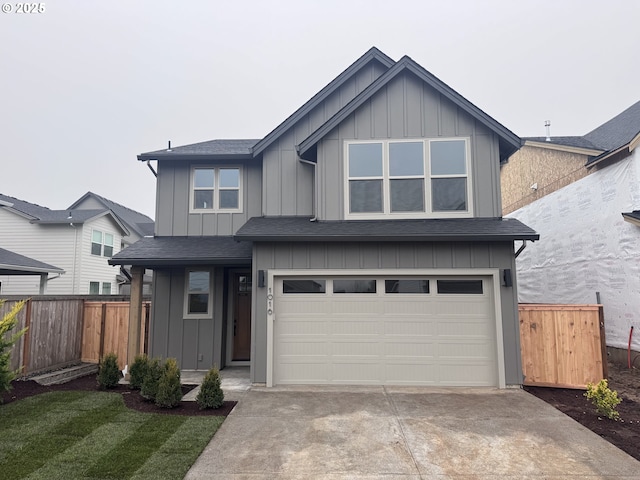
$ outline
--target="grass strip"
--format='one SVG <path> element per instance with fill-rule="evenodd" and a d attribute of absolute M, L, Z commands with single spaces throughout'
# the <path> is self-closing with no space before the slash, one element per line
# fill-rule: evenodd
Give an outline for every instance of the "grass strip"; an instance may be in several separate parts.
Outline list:
<path fill-rule="evenodd" d="M 176 431 L 145 463 L 130 479 L 134 480 L 178 480 L 182 479 L 204 449 L 215 433 L 224 421 L 224 417 L 210 416 L 189 417 L 183 425 L 179 427 Z"/>
<path fill-rule="evenodd" d="M 34 420 L 31 426 L 39 427 L 40 435 L 32 435 L 27 439 L 20 442 L 20 447 L 5 457 L 0 462 L 0 471 L 3 479 L 9 480 L 22 478 L 40 468 L 51 459 L 82 439 L 98 427 L 113 420 L 125 408 L 120 397 L 112 396 L 105 401 L 100 393 L 88 393 L 85 397 L 80 399 L 84 405 L 67 406 L 74 415 L 63 422 L 52 427 L 48 422 L 41 422 L 42 418 Z M 52 394 L 54 400 L 60 400 L 57 396 L 79 399 L 77 395 L 68 396 L 70 392 L 57 392 Z M 89 405 L 94 405 L 94 408 L 85 408 Z"/>
<path fill-rule="evenodd" d="M 175 432 L 189 417 L 177 416 L 170 416 L 154 414 L 136 429 L 133 435 L 117 445 L 108 453 L 100 458 L 86 473 L 86 478 L 105 479 L 126 479 L 131 477 L 135 471 L 139 469 Z"/>

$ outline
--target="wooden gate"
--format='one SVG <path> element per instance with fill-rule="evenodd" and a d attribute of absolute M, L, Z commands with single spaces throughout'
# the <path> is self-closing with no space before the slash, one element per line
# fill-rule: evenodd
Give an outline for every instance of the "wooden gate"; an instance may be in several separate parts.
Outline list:
<path fill-rule="evenodd" d="M 607 376 L 606 351 L 602 305 L 561 305 L 539 304 L 519 304 L 519 311 L 522 365 L 525 378 L 524 385 L 585 389 L 588 382 L 596 383 Z"/>

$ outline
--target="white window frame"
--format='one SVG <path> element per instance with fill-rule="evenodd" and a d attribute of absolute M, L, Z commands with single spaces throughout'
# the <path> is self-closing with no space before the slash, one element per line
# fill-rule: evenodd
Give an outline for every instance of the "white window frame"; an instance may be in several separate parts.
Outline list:
<path fill-rule="evenodd" d="M 213 319 L 213 288 L 214 274 L 213 270 L 202 268 L 189 268 L 185 270 L 184 285 L 184 306 L 183 313 L 185 319 Z M 189 290 L 189 272 L 207 272 L 209 275 L 209 293 L 207 311 L 206 313 L 189 313 L 189 296 L 191 292 Z"/>
<path fill-rule="evenodd" d="M 343 161 L 344 183 L 343 187 L 344 197 L 344 218 L 349 220 L 366 219 L 404 219 L 427 218 L 473 218 L 473 203 L 472 166 L 470 150 L 470 137 L 444 137 L 436 138 L 349 140 L 344 142 Z M 382 180 L 383 198 L 383 212 L 350 212 L 350 180 L 379 180 L 381 177 L 349 177 L 349 146 L 353 144 L 382 144 L 383 172 Z M 466 174 L 439 175 L 431 176 L 431 143 L 439 141 L 465 141 L 465 160 Z M 432 197 L 431 182 L 432 178 L 466 178 L 467 209 L 458 211 L 432 211 Z M 423 143 L 423 149 L 424 175 L 390 177 L 389 160 L 389 144 L 402 142 L 415 143 Z M 424 212 L 391 212 L 390 179 L 411 179 L 424 179 Z"/>
<path fill-rule="evenodd" d="M 190 172 L 189 195 L 189 209 L 190 213 L 243 213 L 243 167 L 239 165 L 193 165 Z M 236 190 L 236 187 L 219 187 L 220 176 L 219 171 L 226 169 L 237 169 L 239 172 L 238 185 L 237 189 L 238 193 L 238 208 L 219 208 L 219 192 L 222 190 Z M 194 184 L 195 178 L 195 171 L 203 169 L 214 171 L 214 184 L 213 188 L 196 188 Z M 194 192 L 198 190 L 213 190 L 213 203 L 212 208 L 195 208 L 194 201 Z"/>
<path fill-rule="evenodd" d="M 116 236 L 112 233 L 97 229 L 91 229 L 90 248 L 90 254 L 95 257 L 101 256 L 102 257 L 110 258 L 117 253 L 115 247 L 116 242 L 115 240 Z M 99 245 L 100 245 L 100 254 L 94 254 L 92 250 L 93 244 L 97 244 L 99 243 L 94 241 L 94 233 L 99 233 L 101 238 Z M 105 246 L 108 246 L 112 248 L 112 255 L 109 256 L 105 255 Z M 106 239 L 107 235 L 111 236 L 112 243 L 110 245 L 106 244 Z"/>

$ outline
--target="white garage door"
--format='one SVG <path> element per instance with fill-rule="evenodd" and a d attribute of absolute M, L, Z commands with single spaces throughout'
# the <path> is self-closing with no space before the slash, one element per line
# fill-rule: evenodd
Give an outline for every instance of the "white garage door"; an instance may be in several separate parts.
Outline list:
<path fill-rule="evenodd" d="M 449 386 L 497 386 L 498 372 L 496 346 L 496 325 L 493 302 L 492 277 L 408 277 L 396 276 L 356 277 L 282 277 L 275 278 L 274 363 L 274 384 L 430 385 Z"/>

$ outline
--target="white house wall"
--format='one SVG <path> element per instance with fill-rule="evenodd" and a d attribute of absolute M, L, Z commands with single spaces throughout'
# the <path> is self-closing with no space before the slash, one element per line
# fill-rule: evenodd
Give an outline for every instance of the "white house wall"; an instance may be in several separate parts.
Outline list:
<path fill-rule="evenodd" d="M 528 245 L 517 260 L 518 290 L 520 303 L 596 303 L 596 292 L 600 292 L 601 302 L 604 306 L 605 326 L 607 345 L 627 349 L 630 327 L 640 331 L 640 227 L 624 221 L 621 213 L 640 209 L 640 155 L 636 149 L 632 156 L 602 169 L 510 214 L 540 233 L 540 241 Z M 640 350 L 640 335 L 634 335 L 633 346 L 634 350 Z"/>
<path fill-rule="evenodd" d="M 104 256 L 91 255 L 91 239 L 93 230 L 98 230 L 103 233 L 109 233 L 113 235 L 113 255 L 117 254 L 121 248 L 121 235 L 118 231 L 112 218 L 108 216 L 103 216 L 89 223 L 85 224 L 82 233 L 82 246 L 80 250 L 80 263 L 81 267 L 78 272 L 78 282 L 77 293 L 82 294 L 89 294 L 89 286 L 90 282 L 100 282 L 100 293 L 102 293 L 102 284 L 106 282 L 111 283 L 111 291 L 114 295 L 118 293 L 118 288 L 116 278 L 120 268 L 108 265 L 108 258 Z"/>

